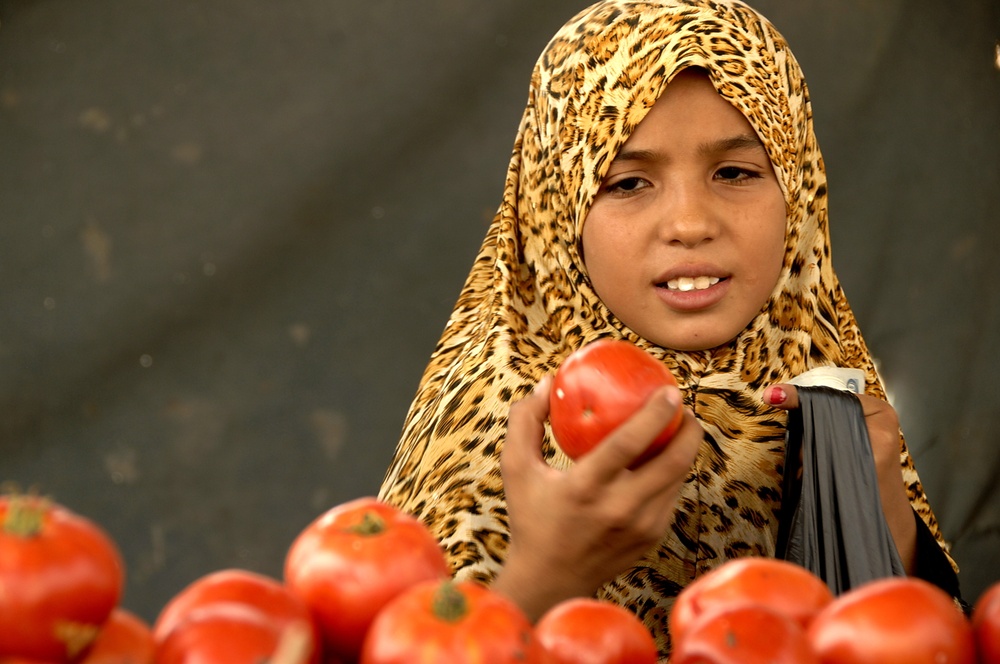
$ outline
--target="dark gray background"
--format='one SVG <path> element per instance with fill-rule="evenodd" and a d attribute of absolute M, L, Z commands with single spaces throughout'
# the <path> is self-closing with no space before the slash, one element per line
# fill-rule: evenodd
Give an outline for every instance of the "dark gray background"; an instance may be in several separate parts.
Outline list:
<path fill-rule="evenodd" d="M 586 3 L 566 0 L 265 1 L 259 0 L 0 0 L 0 480 L 36 488 L 99 523 L 119 542 L 129 570 L 125 605 L 151 621 L 173 593 L 200 575 L 232 565 L 280 576 L 284 553 L 296 534 L 326 507 L 376 491 L 418 380 L 496 207 L 532 64 L 554 30 Z M 960 563 L 965 594 L 972 599 L 1000 576 L 1000 403 L 998 399 L 1000 211 L 1000 13 L 996 0 L 786 0 L 760 0 L 757 6 L 783 30 L 807 73 L 830 180 L 834 262 L 888 383 L 930 497 Z"/>

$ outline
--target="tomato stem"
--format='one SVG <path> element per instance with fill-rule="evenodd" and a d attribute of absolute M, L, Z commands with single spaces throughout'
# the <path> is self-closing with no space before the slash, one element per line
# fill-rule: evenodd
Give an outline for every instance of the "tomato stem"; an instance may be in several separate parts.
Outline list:
<path fill-rule="evenodd" d="M 65 645 L 67 657 L 74 659 L 94 642 L 99 632 L 99 626 L 90 624 L 68 621 L 57 621 L 54 625 L 55 636 Z"/>
<path fill-rule="evenodd" d="M 433 614 L 438 618 L 446 622 L 454 623 L 463 618 L 468 612 L 468 604 L 465 596 L 459 589 L 453 580 L 443 581 L 434 596 L 432 608 Z"/>
<path fill-rule="evenodd" d="M 376 513 L 371 511 L 367 511 L 363 514 L 361 522 L 349 529 L 353 533 L 364 536 L 372 536 L 380 534 L 385 530 L 385 521 Z"/>
<path fill-rule="evenodd" d="M 43 524 L 43 518 L 48 508 L 48 502 L 43 498 L 36 496 L 27 496 L 16 494 L 12 494 L 7 497 L 7 509 L 0 524 L 0 528 L 4 532 L 18 537 L 27 538 L 36 536 L 41 532 Z"/>

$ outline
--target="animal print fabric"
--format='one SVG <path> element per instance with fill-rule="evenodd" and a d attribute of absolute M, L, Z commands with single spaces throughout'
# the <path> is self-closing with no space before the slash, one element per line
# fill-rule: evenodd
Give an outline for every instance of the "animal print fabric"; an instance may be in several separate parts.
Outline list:
<path fill-rule="evenodd" d="M 867 393 L 884 398 L 883 386 L 831 263 L 824 164 L 814 134 L 809 96 L 801 70 L 783 38 L 765 18 L 737 0 L 607 0 L 590 6 L 569 21 L 546 46 L 531 74 L 527 106 L 519 125 L 500 206 L 421 381 L 379 497 L 421 518 L 441 541 L 457 577 L 489 582 L 503 563 L 508 543 L 508 524 L 499 464 L 509 404 L 524 396 L 574 350 L 601 337 L 626 338 L 663 361 L 677 377 L 686 401 L 705 429 L 705 441 L 681 494 L 675 522 L 657 549 L 601 589 L 598 595 L 630 608 L 648 625 L 665 657 L 670 649 L 667 620 L 675 595 L 694 578 L 736 556 L 774 555 L 779 510 L 786 414 L 762 403 L 763 388 L 820 365 L 838 365 L 864 369 Z M 680 352 L 654 346 L 626 327 L 603 305 L 590 284 L 581 254 L 581 228 L 611 160 L 675 74 L 686 67 L 703 67 L 719 93 L 745 115 L 766 146 L 787 204 L 786 247 L 781 275 L 766 306 L 731 343 L 707 352 Z M 902 437 L 899 457 L 913 506 L 945 547 Z M 565 468 L 569 463 L 546 432 L 544 454 L 552 465 Z"/>

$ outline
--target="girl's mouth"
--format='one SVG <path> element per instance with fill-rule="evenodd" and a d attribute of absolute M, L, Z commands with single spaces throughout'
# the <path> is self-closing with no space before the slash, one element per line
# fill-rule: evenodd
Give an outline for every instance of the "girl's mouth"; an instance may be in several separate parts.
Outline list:
<path fill-rule="evenodd" d="M 720 278 L 713 276 L 699 276 L 695 277 L 681 277 L 669 280 L 666 283 L 667 290 L 685 292 L 695 290 L 705 290 L 715 285 L 720 282 Z M 658 284 L 662 287 L 665 284 Z"/>
<path fill-rule="evenodd" d="M 672 309 L 679 312 L 694 312 L 703 311 L 717 305 L 724 299 L 730 288 L 731 279 L 727 277 L 701 275 L 696 277 L 677 277 L 656 284 L 656 291 L 660 299 Z"/>

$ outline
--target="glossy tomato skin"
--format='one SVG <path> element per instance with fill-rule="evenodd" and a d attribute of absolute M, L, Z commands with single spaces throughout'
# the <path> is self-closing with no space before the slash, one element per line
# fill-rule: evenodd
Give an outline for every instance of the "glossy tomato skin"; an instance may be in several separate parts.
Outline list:
<path fill-rule="evenodd" d="M 586 345 L 566 358 L 555 374 L 550 395 L 549 419 L 553 435 L 562 451 L 572 459 L 578 459 L 590 451 L 638 410 L 655 390 L 664 386 L 678 384 L 668 368 L 649 354 L 631 343 L 621 340 L 602 339 Z M 672 420 L 655 439 L 636 465 L 650 458 L 666 446 L 682 423 L 683 413 L 679 407 Z"/>
<path fill-rule="evenodd" d="M 283 629 L 263 612 L 249 605 L 235 602 L 217 602 L 194 608 L 184 615 L 162 641 L 156 642 L 155 664 L 246 664 L 269 661 L 278 648 Z"/>
<path fill-rule="evenodd" d="M 511 600 L 477 583 L 439 580 L 417 584 L 386 605 L 373 622 L 364 642 L 359 664 L 440 664 L 542 664 L 547 661 L 545 651 L 535 636 L 530 622 L 524 614 Z M 455 611 L 455 606 L 463 606 L 464 610 Z"/>
<path fill-rule="evenodd" d="M 555 605 L 540 618 L 535 627 L 536 636 L 546 652 L 548 664 L 656 664 L 658 657 L 657 645 L 648 629 L 635 614 L 616 604 L 591 598 L 574 598 Z"/>
<path fill-rule="evenodd" d="M 357 658 L 365 635 L 375 616 L 390 600 L 419 582 L 449 578 L 450 570 L 442 549 L 430 531 L 417 519 L 375 498 L 363 497 L 334 507 L 307 526 L 292 543 L 286 557 L 284 575 L 286 584 L 310 609 L 323 635 L 324 649 L 328 655 L 350 661 Z"/>
<path fill-rule="evenodd" d="M 1000 664 L 1000 581 L 987 588 L 976 602 L 972 612 L 971 621 L 974 632 L 980 664 Z"/>
<path fill-rule="evenodd" d="M 78 664 L 153 664 L 155 651 L 152 630 L 150 626 L 134 614 L 120 607 L 116 607 L 102 627 L 96 639 Z"/>
<path fill-rule="evenodd" d="M 21 657 L 64 663 L 77 656 L 90 645 L 120 599 L 124 581 L 124 565 L 116 545 L 102 529 L 90 520 L 46 499 L 34 496 L 7 496 L 0 497 L 0 649 L 0 657 Z M 25 528 L 25 518 L 34 526 Z"/>
<path fill-rule="evenodd" d="M 692 625 L 690 630 L 673 643 L 673 652 L 670 660 L 671 664 L 819 664 L 819 660 L 810 647 L 805 633 L 797 623 L 781 613 L 762 605 L 743 604 L 715 612 Z"/>
<path fill-rule="evenodd" d="M 833 594 L 823 580 L 803 567 L 787 561 L 762 557 L 746 557 L 730 560 L 694 580 L 678 595 L 669 618 L 670 634 L 674 640 L 681 639 L 694 623 L 717 611 L 739 605 L 760 604 L 782 613 L 799 624 L 805 630 L 814 617 L 833 600 Z"/>
<path fill-rule="evenodd" d="M 811 645 L 823 664 L 975 664 L 976 658 L 972 626 L 950 596 L 932 584 L 913 577 L 896 577 L 869 582 L 839 596 L 814 618 L 807 633 Z"/>
<path fill-rule="evenodd" d="M 307 604 L 284 584 L 273 578 L 243 569 L 230 568 L 210 573 L 196 580 L 183 589 L 168 602 L 158 616 L 153 627 L 153 637 L 158 642 L 163 641 L 174 627 L 181 622 L 187 614 L 196 609 L 220 602 L 243 604 L 255 608 L 273 620 L 279 629 L 293 623 L 306 623 L 312 631 L 315 646 L 312 661 L 319 661 L 321 637 L 318 627 Z"/>

